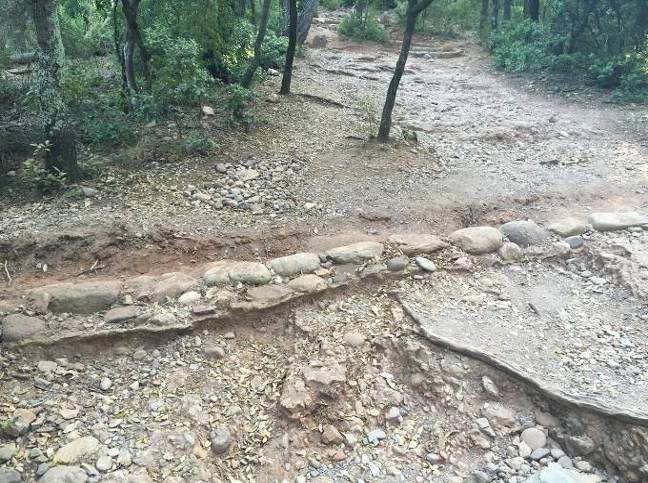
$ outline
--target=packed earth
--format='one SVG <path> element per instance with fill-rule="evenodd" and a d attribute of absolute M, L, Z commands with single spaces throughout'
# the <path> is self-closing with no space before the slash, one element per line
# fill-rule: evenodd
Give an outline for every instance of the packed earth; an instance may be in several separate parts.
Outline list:
<path fill-rule="evenodd" d="M 583 483 L 648 481 L 648 191 L 648 113 L 640 108 L 620 108 L 577 94 L 572 98 L 524 78 L 512 79 L 492 70 L 483 55 L 469 40 L 447 42 L 417 37 L 396 106 L 397 141 L 383 147 L 366 139 L 373 105 L 385 94 L 399 46 L 356 44 L 336 37 L 338 16 L 316 18 L 310 47 L 295 66 L 296 95 L 278 99 L 276 77 L 258 87 L 265 100 L 257 108 L 272 121 L 234 139 L 217 159 L 173 165 L 154 163 L 142 171 L 109 170 L 95 184 L 82 186 L 83 200 L 57 199 L 4 207 L 0 215 L 0 253 L 6 254 L 0 290 L 0 483 L 153 482 L 312 482 Z M 203 109 L 201 123 L 210 124 L 209 111 Z M 162 137 L 166 126 L 149 127 Z"/>

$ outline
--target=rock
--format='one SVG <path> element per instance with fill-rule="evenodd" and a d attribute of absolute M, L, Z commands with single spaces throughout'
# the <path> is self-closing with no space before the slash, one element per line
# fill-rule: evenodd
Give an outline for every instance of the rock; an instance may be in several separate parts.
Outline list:
<path fill-rule="evenodd" d="M 210 433 L 211 448 L 214 453 L 221 455 L 227 452 L 232 442 L 232 438 L 229 431 L 226 427 L 220 426 Z"/>
<path fill-rule="evenodd" d="M 498 389 L 494 382 L 487 376 L 483 376 L 482 379 L 482 385 L 485 391 L 490 395 L 494 397 L 499 397 L 500 394 Z"/>
<path fill-rule="evenodd" d="M 516 261 L 521 259 L 523 255 L 523 251 L 516 243 L 510 242 L 506 242 L 499 248 L 498 252 L 499 256 L 505 261 Z"/>
<path fill-rule="evenodd" d="M 321 437 L 324 444 L 331 445 L 335 445 L 340 444 L 344 442 L 344 438 L 337 428 L 330 424 L 326 424 L 323 428 Z"/>
<path fill-rule="evenodd" d="M 40 333 L 46 328 L 45 322 L 38 318 L 26 316 L 21 314 L 13 314 L 5 317 L 2 326 L 2 340 L 6 342 L 18 342 Z"/>
<path fill-rule="evenodd" d="M 531 454 L 529 456 L 531 460 L 537 461 L 545 457 L 550 454 L 550 450 L 546 448 L 540 448 L 533 450 Z"/>
<path fill-rule="evenodd" d="M 201 294 L 196 291 L 189 291 L 184 293 L 178 298 L 178 302 L 182 305 L 190 306 L 197 303 L 201 301 Z"/>
<path fill-rule="evenodd" d="M 366 339 L 365 339 L 364 335 L 358 332 L 349 332 L 344 335 L 344 344 L 353 347 L 359 347 L 363 345 Z"/>
<path fill-rule="evenodd" d="M 278 76 L 280 73 L 276 69 L 268 68 L 267 71 L 268 75 L 274 76 Z"/>
<path fill-rule="evenodd" d="M 139 307 L 135 306 L 126 306 L 110 309 L 104 316 L 104 321 L 107 323 L 117 323 L 126 321 L 137 318 L 140 313 Z"/>
<path fill-rule="evenodd" d="M 497 229 L 490 227 L 471 227 L 455 231 L 450 237 L 451 243 L 457 246 L 467 253 L 477 255 L 489 253 L 497 251 L 503 243 L 502 233 Z"/>
<path fill-rule="evenodd" d="M 428 272 L 432 272 L 436 271 L 437 268 L 435 264 L 430 260 L 426 258 L 421 256 L 417 256 L 416 258 L 415 256 L 415 262 L 423 271 Z"/>
<path fill-rule="evenodd" d="M 546 445 L 547 439 L 545 433 L 541 430 L 537 428 L 526 428 L 521 434 L 521 439 L 533 450 L 537 449 L 542 448 Z"/>
<path fill-rule="evenodd" d="M 403 251 L 404 254 L 409 255 L 430 254 L 448 247 L 449 245 L 436 236 L 428 234 L 397 234 L 389 237 L 388 241 L 397 245 L 399 249 Z"/>
<path fill-rule="evenodd" d="M 328 286 L 325 280 L 318 276 L 313 274 L 309 274 L 307 275 L 303 275 L 292 280 L 287 284 L 290 288 L 296 291 L 306 293 L 314 293 L 326 290 Z"/>
<path fill-rule="evenodd" d="M 97 196 L 98 192 L 96 189 L 89 187 L 81 186 L 80 189 L 84 196 L 87 197 L 93 197 Z"/>
<path fill-rule="evenodd" d="M 103 281 L 105 282 L 63 283 L 47 286 L 33 290 L 28 293 L 28 297 L 37 299 L 39 304 L 44 301 L 44 309 L 57 313 L 66 313 L 87 314 L 104 310 L 117 301 L 121 288 L 121 283 L 117 281 Z"/>
<path fill-rule="evenodd" d="M 583 472 L 591 472 L 592 470 L 592 466 L 589 462 L 580 460 L 574 463 L 575 468 Z"/>
<path fill-rule="evenodd" d="M 583 237 L 579 236 L 571 236 L 564 239 L 564 241 L 569 245 L 571 249 L 577 249 L 582 247 L 584 243 Z"/>
<path fill-rule="evenodd" d="M 384 430 L 380 429 L 377 429 L 367 433 L 366 437 L 369 443 L 374 445 L 378 444 L 380 440 L 385 439 L 387 436 Z"/>
<path fill-rule="evenodd" d="M 321 49 L 326 47 L 328 43 L 328 39 L 326 35 L 322 34 L 317 34 L 312 36 L 308 43 L 311 48 L 316 49 Z"/>
<path fill-rule="evenodd" d="M 101 472 L 105 472 L 109 471 L 112 467 L 112 458 L 109 456 L 101 456 L 97 461 L 95 464 L 95 468 L 99 471 Z"/>
<path fill-rule="evenodd" d="M 388 410 L 385 414 L 385 420 L 389 423 L 393 424 L 397 424 L 401 422 L 402 418 L 400 410 L 398 407 L 393 406 L 388 409 Z"/>
<path fill-rule="evenodd" d="M 52 461 L 57 464 L 65 464 L 78 463 L 95 455 L 99 448 L 99 441 L 95 438 L 91 436 L 88 436 L 79 438 L 68 443 L 59 449 L 55 454 Z"/>
<path fill-rule="evenodd" d="M 38 481 L 41 483 L 85 483 L 88 478 L 86 472 L 77 466 L 55 466 L 47 471 Z"/>
<path fill-rule="evenodd" d="M 341 383 L 346 382 L 345 368 L 341 365 L 336 363 L 325 366 L 308 366 L 303 369 L 304 377 L 308 385 L 318 390 L 328 392 L 335 383 Z"/>
<path fill-rule="evenodd" d="M 130 466 L 132 463 L 132 457 L 130 452 L 125 448 L 121 448 L 118 453 L 116 461 L 117 466 L 126 468 Z"/>
<path fill-rule="evenodd" d="M 8 421 L 4 421 L 0 426 L 0 436 L 3 436 L 7 438 L 15 438 L 28 432 L 29 429 L 32 422 L 36 421 L 36 414 L 33 410 L 20 408 L 15 410 L 12 416 Z"/>
<path fill-rule="evenodd" d="M 320 260 L 318 255 L 314 253 L 298 253 L 292 255 L 273 259 L 268 262 L 268 267 L 273 270 L 276 274 L 288 277 L 300 274 L 306 274 L 311 273 L 320 268 Z"/>
<path fill-rule="evenodd" d="M 580 475 L 575 471 L 563 468 L 559 464 L 551 463 L 545 468 L 529 477 L 525 483 L 584 483 L 591 480 L 584 475 Z"/>
<path fill-rule="evenodd" d="M 154 325 L 163 327 L 164 326 L 169 326 L 174 325 L 177 321 L 176 316 L 170 313 L 162 313 L 160 314 L 156 314 L 152 316 L 149 320 L 150 323 Z"/>
<path fill-rule="evenodd" d="M 512 410 L 498 403 L 490 403 L 485 405 L 482 411 L 483 416 L 487 418 L 493 427 L 511 427 L 515 422 L 515 416 Z"/>
<path fill-rule="evenodd" d="M 10 460 L 17 452 L 17 446 L 13 443 L 10 443 L 0 446 L 0 463 L 4 463 Z"/>
<path fill-rule="evenodd" d="M 289 287 L 285 285 L 270 285 L 266 286 L 253 287 L 248 289 L 247 294 L 250 301 L 238 302 L 233 302 L 231 305 L 232 309 L 251 310 L 257 310 L 276 306 L 295 297 L 295 292 Z"/>
<path fill-rule="evenodd" d="M 109 390 L 112 386 L 112 382 L 109 378 L 105 377 L 101 379 L 100 384 L 100 389 L 104 391 L 105 391 Z"/>
<path fill-rule="evenodd" d="M 406 255 L 402 255 L 391 259 L 386 262 L 387 269 L 393 272 L 403 271 L 409 264 L 409 259 Z"/>
<path fill-rule="evenodd" d="M 621 212 L 617 213 L 592 213 L 588 218 L 589 222 L 596 231 L 611 231 L 622 230 L 634 226 L 643 226 L 648 225 L 648 217 L 635 212 Z"/>
<path fill-rule="evenodd" d="M 566 468 L 573 468 L 573 464 L 572 459 L 565 455 L 558 458 L 557 462 L 561 467 Z"/>
<path fill-rule="evenodd" d="M 206 357 L 211 359 L 218 360 L 225 358 L 226 354 L 225 349 L 221 345 L 213 343 L 209 343 L 203 347 L 203 351 Z"/>
<path fill-rule="evenodd" d="M 583 221 L 571 217 L 566 218 L 552 223 L 548 226 L 548 230 L 562 237 L 567 237 L 571 236 L 580 235 L 587 231 L 587 226 Z"/>
<path fill-rule="evenodd" d="M 168 298 L 175 299 L 184 293 L 197 287 L 199 282 L 194 278 L 182 272 L 170 272 L 157 277 L 153 277 L 145 275 L 128 280 L 127 284 L 128 290 L 135 293 L 135 297 L 139 300 L 148 300 L 155 303 L 160 302 Z"/>
<path fill-rule="evenodd" d="M 19 472 L 9 468 L 0 468 L 0 483 L 20 483 L 23 481 L 22 476 Z"/>
<path fill-rule="evenodd" d="M 49 374 L 55 372 L 58 366 L 57 362 L 51 361 L 40 361 L 37 365 L 37 370 L 44 373 Z"/>
<path fill-rule="evenodd" d="M 529 220 L 517 220 L 503 224 L 500 228 L 501 233 L 508 238 L 508 240 L 523 248 L 544 243 L 549 237 L 549 233 L 543 228 L 538 225 L 534 222 Z"/>
<path fill-rule="evenodd" d="M 584 456 L 588 455 L 592 453 L 596 447 L 596 445 L 592 439 L 586 435 L 580 435 L 578 436 L 573 435 L 569 436 L 566 436 L 564 441 L 566 449 L 571 453 Z"/>
<path fill-rule="evenodd" d="M 293 419 L 298 419 L 311 411 L 315 401 L 311 392 L 306 386 L 304 380 L 291 374 L 286 379 L 283 385 L 282 392 L 280 397 L 279 404 L 284 411 Z"/>
<path fill-rule="evenodd" d="M 362 263 L 366 261 L 378 258 L 382 255 L 384 248 L 381 243 L 369 241 L 370 242 L 361 242 L 350 245 L 334 248 L 326 252 L 326 257 L 337 263 L 343 264 L 350 263 Z"/>
<path fill-rule="evenodd" d="M 271 273 L 266 266 L 258 262 L 232 261 L 221 261 L 211 265 L 204 273 L 203 278 L 208 285 L 219 285 L 238 282 L 259 285 L 267 284 L 272 278 Z"/>
<path fill-rule="evenodd" d="M 465 257 L 460 257 L 455 260 L 450 268 L 455 271 L 471 271 L 474 266 L 472 259 L 468 257 L 464 256 Z"/>
<path fill-rule="evenodd" d="M 202 111 L 203 116 L 208 117 L 215 116 L 215 112 L 213 108 L 209 106 L 205 105 L 204 104 L 201 108 L 201 113 Z"/>

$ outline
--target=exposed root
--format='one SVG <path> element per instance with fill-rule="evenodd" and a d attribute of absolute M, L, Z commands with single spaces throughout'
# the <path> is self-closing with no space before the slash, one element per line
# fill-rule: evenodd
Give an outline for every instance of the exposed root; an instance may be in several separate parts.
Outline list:
<path fill-rule="evenodd" d="M 337 101 L 320 96 L 311 94 L 303 93 L 295 93 L 294 95 L 302 97 L 316 102 L 324 105 L 350 109 L 351 106 L 346 105 Z"/>

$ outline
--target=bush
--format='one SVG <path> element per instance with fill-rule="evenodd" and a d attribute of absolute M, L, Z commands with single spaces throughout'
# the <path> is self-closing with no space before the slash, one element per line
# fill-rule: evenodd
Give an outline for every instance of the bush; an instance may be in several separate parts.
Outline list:
<path fill-rule="evenodd" d="M 265 69 L 271 68 L 276 69 L 281 69 L 283 65 L 285 57 L 285 53 L 287 49 L 288 41 L 287 37 L 278 36 L 273 32 L 268 32 L 263 43 L 260 62 L 260 66 Z"/>
<path fill-rule="evenodd" d="M 473 29 L 479 22 L 480 5 L 474 0 L 435 0 L 427 9 L 421 13 L 417 19 L 416 28 L 418 32 L 452 38 L 459 36 L 461 33 Z M 404 23 L 406 14 L 407 4 L 407 0 L 398 0 L 396 6 L 395 10 L 400 19 L 401 23 Z"/>
<path fill-rule="evenodd" d="M 57 192 L 64 188 L 67 180 L 66 173 L 56 170 L 55 172 L 49 171 L 45 168 L 43 159 L 45 155 L 49 150 L 51 146 L 47 140 L 45 143 L 34 145 L 34 157 L 26 160 L 23 164 L 23 168 L 20 174 L 23 182 L 27 185 L 32 187 L 42 194 Z"/>
<path fill-rule="evenodd" d="M 331 11 L 340 8 L 341 4 L 341 0 L 323 0 L 321 3 L 324 8 Z"/>
<path fill-rule="evenodd" d="M 514 72 L 535 71 L 549 67 L 552 63 L 548 55 L 548 47 L 554 39 L 545 31 L 541 25 L 530 20 L 524 20 L 519 22 L 506 25 L 490 34 L 490 47 L 494 62 L 497 67 L 507 71 Z"/>
<path fill-rule="evenodd" d="M 232 124 L 245 126 L 247 128 L 251 125 L 254 119 L 249 110 L 251 104 L 255 97 L 254 92 L 239 85 L 234 85 L 227 88 L 226 99 L 226 107 L 230 114 L 230 119 Z"/>
<path fill-rule="evenodd" d="M 341 22 L 338 26 L 338 32 L 345 36 L 358 41 L 368 41 L 383 42 L 385 39 L 385 32 L 384 28 L 379 22 L 376 14 L 373 9 L 367 9 L 364 14 L 356 10 L 349 13 Z"/>

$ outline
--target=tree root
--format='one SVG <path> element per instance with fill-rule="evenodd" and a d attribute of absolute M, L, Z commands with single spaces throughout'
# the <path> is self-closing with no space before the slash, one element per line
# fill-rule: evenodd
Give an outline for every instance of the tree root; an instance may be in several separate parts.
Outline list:
<path fill-rule="evenodd" d="M 443 348 L 481 361 L 531 386 L 545 397 L 564 404 L 610 418 L 643 426 L 648 426 L 648 414 L 612 405 L 604 404 L 593 398 L 569 394 L 557 387 L 544 383 L 525 374 L 523 370 L 476 348 L 468 345 L 464 345 L 435 334 L 424 326 L 423 321 L 409 306 L 403 299 L 399 293 L 396 298 L 406 312 L 418 325 L 423 336 L 433 344 Z"/>
<path fill-rule="evenodd" d="M 341 108 L 345 108 L 349 109 L 351 106 L 346 105 L 337 101 L 323 97 L 311 94 L 301 93 L 294 93 L 294 95 L 302 97 L 307 99 L 312 100 L 321 104 Z"/>

